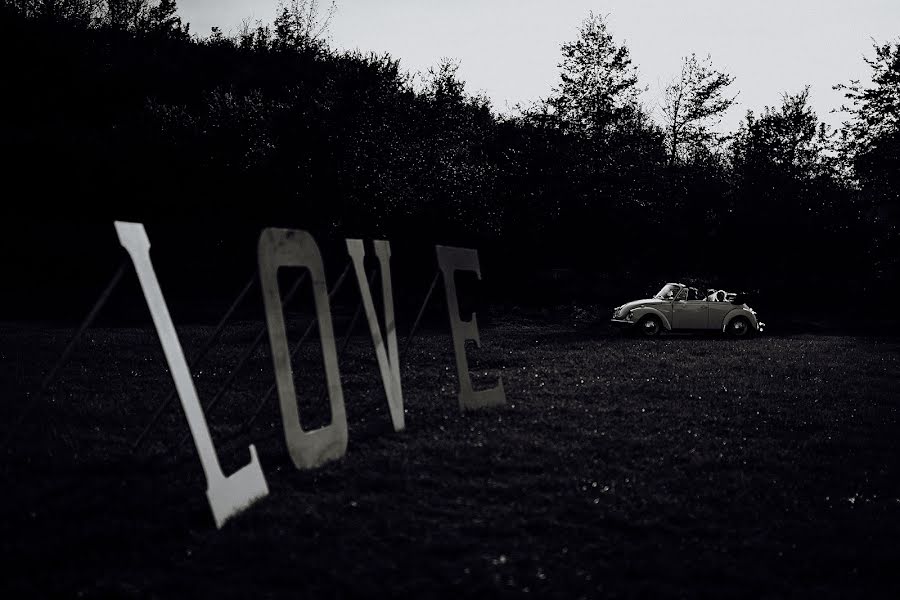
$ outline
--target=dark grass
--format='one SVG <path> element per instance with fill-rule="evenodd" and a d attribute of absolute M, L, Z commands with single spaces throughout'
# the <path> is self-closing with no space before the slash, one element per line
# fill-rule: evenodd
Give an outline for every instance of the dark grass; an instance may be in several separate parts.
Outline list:
<path fill-rule="evenodd" d="M 340 363 L 350 431 L 348 455 L 315 471 L 297 472 L 287 456 L 275 397 L 250 433 L 239 431 L 273 378 L 267 343 L 254 355 L 218 408 L 206 414 L 227 474 L 248 461 L 247 444 L 256 444 L 271 494 L 216 531 L 205 497 L 205 482 L 191 443 L 175 448 L 188 427 L 176 402 L 135 456 L 129 447 L 171 385 L 153 330 L 90 330 L 50 393 L 42 399 L 3 460 L 2 596 L 168 597 L 194 595 L 226 597 L 470 596 L 642 597 L 900 597 L 900 431 L 898 425 L 900 342 L 895 338 L 797 335 L 734 341 L 712 337 L 673 337 L 647 342 L 556 324 L 498 320 L 482 330 L 483 348 L 470 351 L 475 387 L 489 386 L 502 373 L 508 406 L 464 415 L 459 412 L 450 335 L 432 330 L 417 337 L 402 373 L 408 430 L 393 433 L 370 343 L 361 326 Z M 71 330 L 0 327 L 0 379 L 5 387 L 2 422 L 9 423 L 65 345 Z M 230 326 L 208 361 L 194 373 L 202 402 L 210 399 L 260 324 Z M 313 338 L 296 365 L 302 416 L 308 423 L 325 422 L 318 338 Z M 201 346 L 209 328 L 180 329 L 186 354 Z M 305 324 L 298 318 L 289 329 L 294 340 Z"/>

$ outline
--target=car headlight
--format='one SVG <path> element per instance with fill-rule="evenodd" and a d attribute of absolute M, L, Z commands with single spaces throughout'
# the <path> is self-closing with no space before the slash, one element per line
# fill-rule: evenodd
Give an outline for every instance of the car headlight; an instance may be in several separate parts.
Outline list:
<path fill-rule="evenodd" d="M 628 321 L 632 321 L 634 317 L 633 310 L 633 308 L 631 311 L 630 309 L 625 317 L 625 319 Z"/>

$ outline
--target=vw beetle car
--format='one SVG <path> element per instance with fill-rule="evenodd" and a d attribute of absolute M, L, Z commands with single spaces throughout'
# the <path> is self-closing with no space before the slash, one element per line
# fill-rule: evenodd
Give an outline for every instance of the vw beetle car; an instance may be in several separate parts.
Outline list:
<path fill-rule="evenodd" d="M 639 332 L 642 336 L 653 337 L 664 331 L 720 331 L 730 336 L 739 338 L 763 331 L 764 323 L 759 320 L 755 311 L 744 303 L 739 294 L 716 290 L 703 291 L 677 283 L 668 283 L 652 298 L 633 301 L 613 309 L 612 325 Z"/>

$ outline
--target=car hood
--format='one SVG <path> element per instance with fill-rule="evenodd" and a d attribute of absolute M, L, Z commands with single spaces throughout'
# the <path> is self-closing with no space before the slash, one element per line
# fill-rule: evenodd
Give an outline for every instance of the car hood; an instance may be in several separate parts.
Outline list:
<path fill-rule="evenodd" d="M 645 299 L 631 301 L 616 308 L 616 317 L 622 317 L 630 310 L 643 306 L 668 304 L 672 301 L 653 298 Z"/>

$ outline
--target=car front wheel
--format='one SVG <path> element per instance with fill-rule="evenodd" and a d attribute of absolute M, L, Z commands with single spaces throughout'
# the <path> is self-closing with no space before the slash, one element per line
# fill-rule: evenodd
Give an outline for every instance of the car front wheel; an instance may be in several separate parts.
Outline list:
<path fill-rule="evenodd" d="M 744 317 L 736 317 L 728 323 L 726 330 L 726 334 L 734 338 L 745 338 L 750 336 L 753 330 L 749 320 Z"/>
<path fill-rule="evenodd" d="M 662 324 L 659 318 L 652 315 L 650 315 L 643 318 L 638 325 L 638 330 L 643 337 L 655 337 L 662 331 Z"/>

